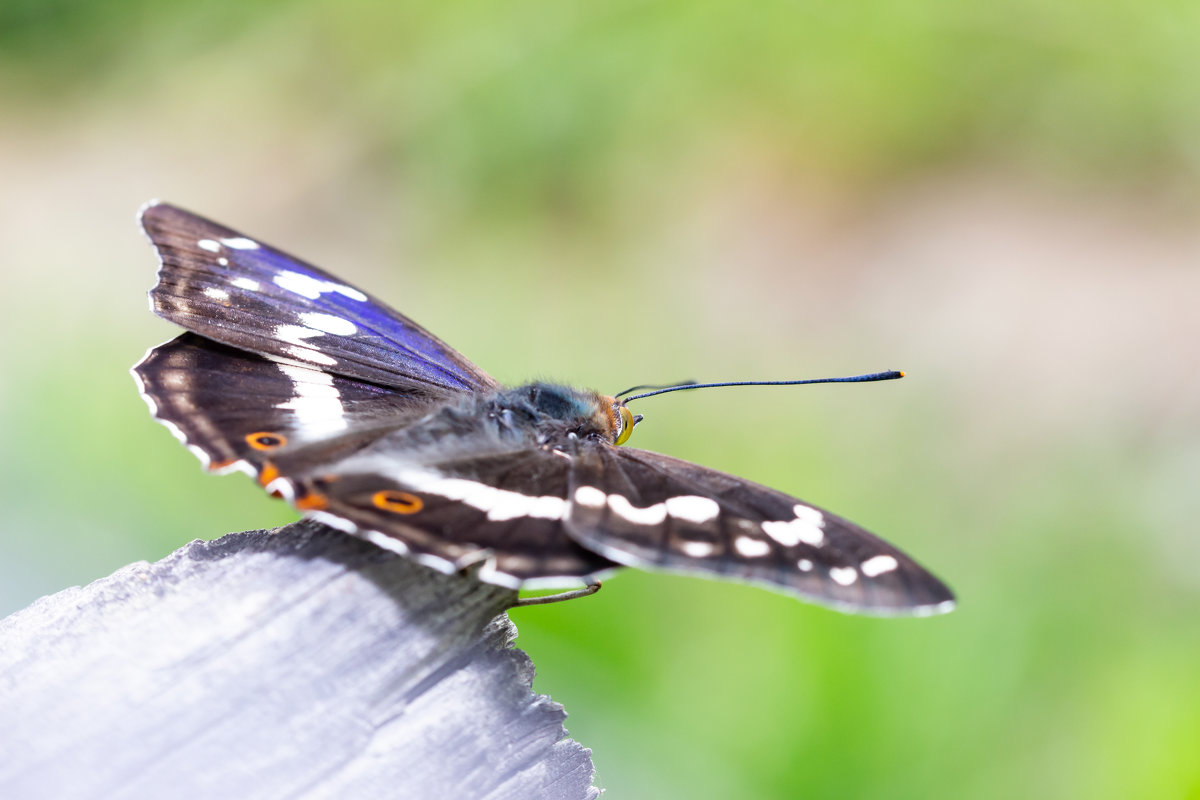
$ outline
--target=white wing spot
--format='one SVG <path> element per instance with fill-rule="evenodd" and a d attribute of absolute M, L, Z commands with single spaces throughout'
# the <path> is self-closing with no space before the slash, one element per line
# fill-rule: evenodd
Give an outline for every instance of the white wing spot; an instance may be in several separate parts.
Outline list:
<path fill-rule="evenodd" d="M 253 240 L 243 237 L 221 238 L 221 243 L 232 249 L 243 250 L 248 250 L 259 249 L 259 244 Z"/>
<path fill-rule="evenodd" d="M 823 545 L 824 535 L 821 529 L 803 520 L 795 519 L 788 521 L 763 521 L 762 526 L 763 531 L 782 545 L 790 547 L 802 542 L 815 547 Z"/>
<path fill-rule="evenodd" d="M 351 299 L 362 302 L 368 301 L 367 295 L 356 289 L 347 285 L 330 283 L 329 286 L 335 291 Z"/>
<path fill-rule="evenodd" d="M 294 271 L 284 271 L 273 277 L 274 283 L 287 290 L 313 300 L 318 299 L 323 293 L 338 293 L 358 301 L 367 301 L 367 295 L 352 287 L 320 279 Z"/>
<path fill-rule="evenodd" d="M 582 506 L 598 509 L 607 505 L 614 514 L 628 522 L 640 525 L 654 525 L 661 524 L 669 514 L 674 517 L 697 523 L 709 521 L 719 514 L 719 506 L 712 499 L 696 496 L 679 496 L 645 507 L 634 506 L 625 496 L 617 494 L 607 494 L 595 487 L 581 486 L 575 490 L 574 501 Z"/>
<path fill-rule="evenodd" d="M 786 521 L 763 521 L 762 526 L 763 531 L 784 546 L 794 546 L 802 542 L 815 547 L 821 546 L 824 541 L 824 515 L 818 510 L 802 504 L 796 504 L 793 509 L 794 519 Z"/>
<path fill-rule="evenodd" d="M 280 324 L 275 326 L 273 333 L 275 337 L 281 341 L 297 344 L 304 344 L 306 339 L 312 338 L 324 335 L 323 331 L 317 330 L 303 326 L 287 324 Z"/>
<path fill-rule="evenodd" d="M 198 247 L 209 252 L 218 252 L 220 248 L 220 245 L 217 241 L 209 239 L 201 239 L 196 242 Z"/>
<path fill-rule="evenodd" d="M 404 555 L 409 554 L 409 547 L 394 537 L 388 536 L 382 533 L 368 529 L 357 530 L 357 534 L 376 545 L 384 549 Z"/>
<path fill-rule="evenodd" d="M 590 508 L 601 508 L 605 505 L 607 497 L 604 492 L 595 487 L 589 486 L 581 486 L 576 489 L 574 496 L 574 502 L 582 506 Z"/>
<path fill-rule="evenodd" d="M 898 562 L 893 556 L 884 554 L 875 556 L 861 563 L 860 568 L 863 574 L 869 577 L 874 577 L 896 569 L 898 566 Z"/>
<path fill-rule="evenodd" d="M 669 498 L 664 503 L 666 512 L 676 518 L 699 524 L 715 519 L 720 514 L 720 507 L 718 503 L 710 498 L 699 496 L 678 496 Z"/>
<path fill-rule="evenodd" d="M 796 504 L 793 508 L 793 512 L 797 519 L 804 519 L 812 524 L 820 527 L 824 527 L 824 517 L 821 511 L 815 508 L 802 504 Z"/>
<path fill-rule="evenodd" d="M 285 477 L 280 477 L 274 479 L 263 487 L 268 494 L 277 494 L 287 501 L 292 502 L 295 498 L 295 487 L 291 480 Z"/>
<path fill-rule="evenodd" d="M 300 273 L 289 271 L 285 271 L 273 277 L 274 283 L 287 290 L 311 299 L 318 299 L 327 283 Z"/>
<path fill-rule="evenodd" d="M 830 577 L 837 583 L 844 586 L 848 586 L 854 583 L 857 579 L 857 571 L 852 567 L 834 567 L 829 570 Z"/>
<path fill-rule="evenodd" d="M 307 347 L 294 345 L 290 345 L 280 348 L 284 353 L 299 360 L 326 366 L 332 366 L 337 364 L 337 360 L 326 354 Z"/>
<path fill-rule="evenodd" d="M 204 290 L 204 295 L 214 300 L 221 302 L 227 301 L 229 298 L 229 293 L 224 289 L 217 287 L 206 287 Z"/>
<path fill-rule="evenodd" d="M 228 266 L 229 262 L 227 258 L 223 257 L 219 257 L 217 260 L 218 264 L 222 266 Z"/>
<path fill-rule="evenodd" d="M 292 365 L 276 364 L 277 368 L 293 382 L 292 389 L 294 396 L 286 401 L 276 404 L 274 408 L 293 410 L 303 433 L 321 436 L 338 432 L 348 427 L 339 391 L 333 385 L 333 377 L 327 373 Z"/>
<path fill-rule="evenodd" d="M 358 532 L 358 526 L 352 522 L 323 511 L 308 511 L 307 515 L 329 526 L 347 533 L 354 534 Z M 406 552 L 408 547 L 401 545 Z M 393 542 L 399 543 L 397 539 Z"/>
<path fill-rule="evenodd" d="M 667 506 L 661 502 L 644 508 L 640 508 L 632 505 L 627 498 L 618 494 L 612 494 L 607 497 L 608 506 L 615 514 L 629 522 L 641 525 L 656 525 L 661 523 L 665 520 L 667 513 Z"/>
<path fill-rule="evenodd" d="M 230 282 L 236 287 L 250 291 L 259 291 L 261 287 L 259 281 L 244 277 L 236 277 Z M 226 259 L 219 259 L 225 266 L 228 263 Z"/>
<path fill-rule="evenodd" d="M 529 517 L 543 519 L 560 519 L 565 515 L 566 502 L 563 498 L 552 496 L 542 496 L 532 497 L 495 488 L 487 515 L 489 520 L 506 520 L 521 517 Z"/>
<path fill-rule="evenodd" d="M 750 558 L 765 556 L 770 552 L 770 545 L 766 541 L 745 536 L 737 536 L 734 541 L 734 547 L 741 555 Z"/>
<path fill-rule="evenodd" d="M 301 321 L 313 328 L 326 333 L 347 336 L 357 333 L 358 329 L 354 323 L 344 318 L 329 314 L 318 312 L 305 312 L 300 314 Z"/>
<path fill-rule="evenodd" d="M 681 541 L 679 545 L 680 550 L 687 556 L 695 558 L 701 558 L 709 556 L 716 550 L 715 544 L 703 541 Z"/>
<path fill-rule="evenodd" d="M 445 477 L 435 472 L 419 470 L 402 470 L 397 477 L 400 484 L 419 491 L 435 494 L 464 503 L 487 513 L 487 519 L 495 521 L 507 520 L 523 517 L 546 519 L 562 519 L 565 515 L 568 505 L 564 498 L 553 496 L 531 496 L 502 489 L 471 480 Z"/>
<path fill-rule="evenodd" d="M 809 559 L 798 559 L 797 565 L 800 570 L 804 572 L 810 572 L 813 568 L 813 562 Z"/>

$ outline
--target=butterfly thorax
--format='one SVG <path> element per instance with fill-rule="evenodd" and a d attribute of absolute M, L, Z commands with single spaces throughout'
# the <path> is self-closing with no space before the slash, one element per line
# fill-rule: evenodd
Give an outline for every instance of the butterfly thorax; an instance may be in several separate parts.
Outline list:
<path fill-rule="evenodd" d="M 462 396 L 429 412 L 424 418 L 399 424 L 388 434 L 375 440 L 365 451 L 405 452 L 414 460 L 423 461 L 428 457 L 444 457 L 448 453 L 468 454 L 482 450 L 511 450 L 533 447 L 572 451 L 577 443 L 591 441 L 614 442 L 620 423 L 610 399 L 596 393 L 564 386 L 539 382 L 517 387 L 499 389 L 493 392 Z"/>
<path fill-rule="evenodd" d="M 613 409 L 612 400 L 593 391 L 581 390 L 566 386 L 541 382 L 535 382 L 523 386 L 502 390 L 484 401 L 487 406 L 486 413 L 494 419 L 497 425 L 515 434 L 531 436 L 537 445 L 550 447 L 578 440 L 603 440 L 611 443 L 616 437 L 620 423 Z"/>

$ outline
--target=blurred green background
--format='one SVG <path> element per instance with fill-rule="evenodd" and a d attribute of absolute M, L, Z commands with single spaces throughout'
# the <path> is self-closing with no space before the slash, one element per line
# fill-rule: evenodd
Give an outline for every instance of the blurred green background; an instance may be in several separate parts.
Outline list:
<path fill-rule="evenodd" d="M 1200 371 L 1200 189 L 1200 5 L 1169 0 L 1001 4 L 772 2 L 445 3 L 8 0 L 0 4 L 0 526 L 0 614 L 138 559 L 157 559 L 194 538 L 280 524 L 293 516 L 243 477 L 213 478 L 149 416 L 126 371 L 147 348 L 176 334 L 145 308 L 156 260 L 134 225 L 134 211 L 151 196 L 179 203 L 299 254 L 395 303 L 507 383 L 548 376 L 613 392 L 640 381 L 812 377 L 901 367 L 910 377 L 893 384 L 712 391 L 647 400 L 634 443 L 747 476 L 846 514 L 910 551 L 959 591 L 960 610 L 933 620 L 878 620 L 843 616 L 753 588 L 625 571 L 589 600 L 513 613 L 543 690 L 567 706 L 571 736 L 593 749 L 599 784 L 619 798 L 1200 798 Z"/>

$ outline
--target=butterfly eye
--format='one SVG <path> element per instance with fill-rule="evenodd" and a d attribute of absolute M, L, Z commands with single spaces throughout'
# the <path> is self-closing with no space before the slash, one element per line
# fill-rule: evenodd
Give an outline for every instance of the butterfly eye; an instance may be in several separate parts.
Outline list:
<path fill-rule="evenodd" d="M 629 439 L 634 429 L 635 421 L 631 412 L 625 405 L 617 407 L 621 422 L 621 429 L 615 440 L 615 445 L 622 445 Z"/>

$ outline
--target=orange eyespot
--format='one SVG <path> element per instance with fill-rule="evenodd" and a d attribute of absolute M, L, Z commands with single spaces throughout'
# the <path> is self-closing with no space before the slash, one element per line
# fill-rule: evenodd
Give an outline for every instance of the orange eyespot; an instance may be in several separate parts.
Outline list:
<path fill-rule="evenodd" d="M 383 510 L 400 514 L 413 514 L 418 512 L 422 509 L 424 504 L 420 497 L 407 492 L 390 490 L 384 490 L 375 493 L 372 498 L 373 505 Z"/>
<path fill-rule="evenodd" d="M 247 435 L 245 439 L 249 446 L 257 450 L 268 451 L 274 450 L 287 445 L 287 438 L 282 434 L 271 432 L 256 432 Z"/>
<path fill-rule="evenodd" d="M 311 493 L 296 500 L 294 504 L 298 509 L 307 510 L 322 510 L 328 507 L 328 499 L 323 495 L 319 493 Z"/>
<path fill-rule="evenodd" d="M 622 405 L 617 408 L 620 418 L 621 424 L 621 428 L 615 440 L 615 445 L 622 445 L 629 439 L 633 431 L 635 423 L 632 413 L 626 406 Z"/>

